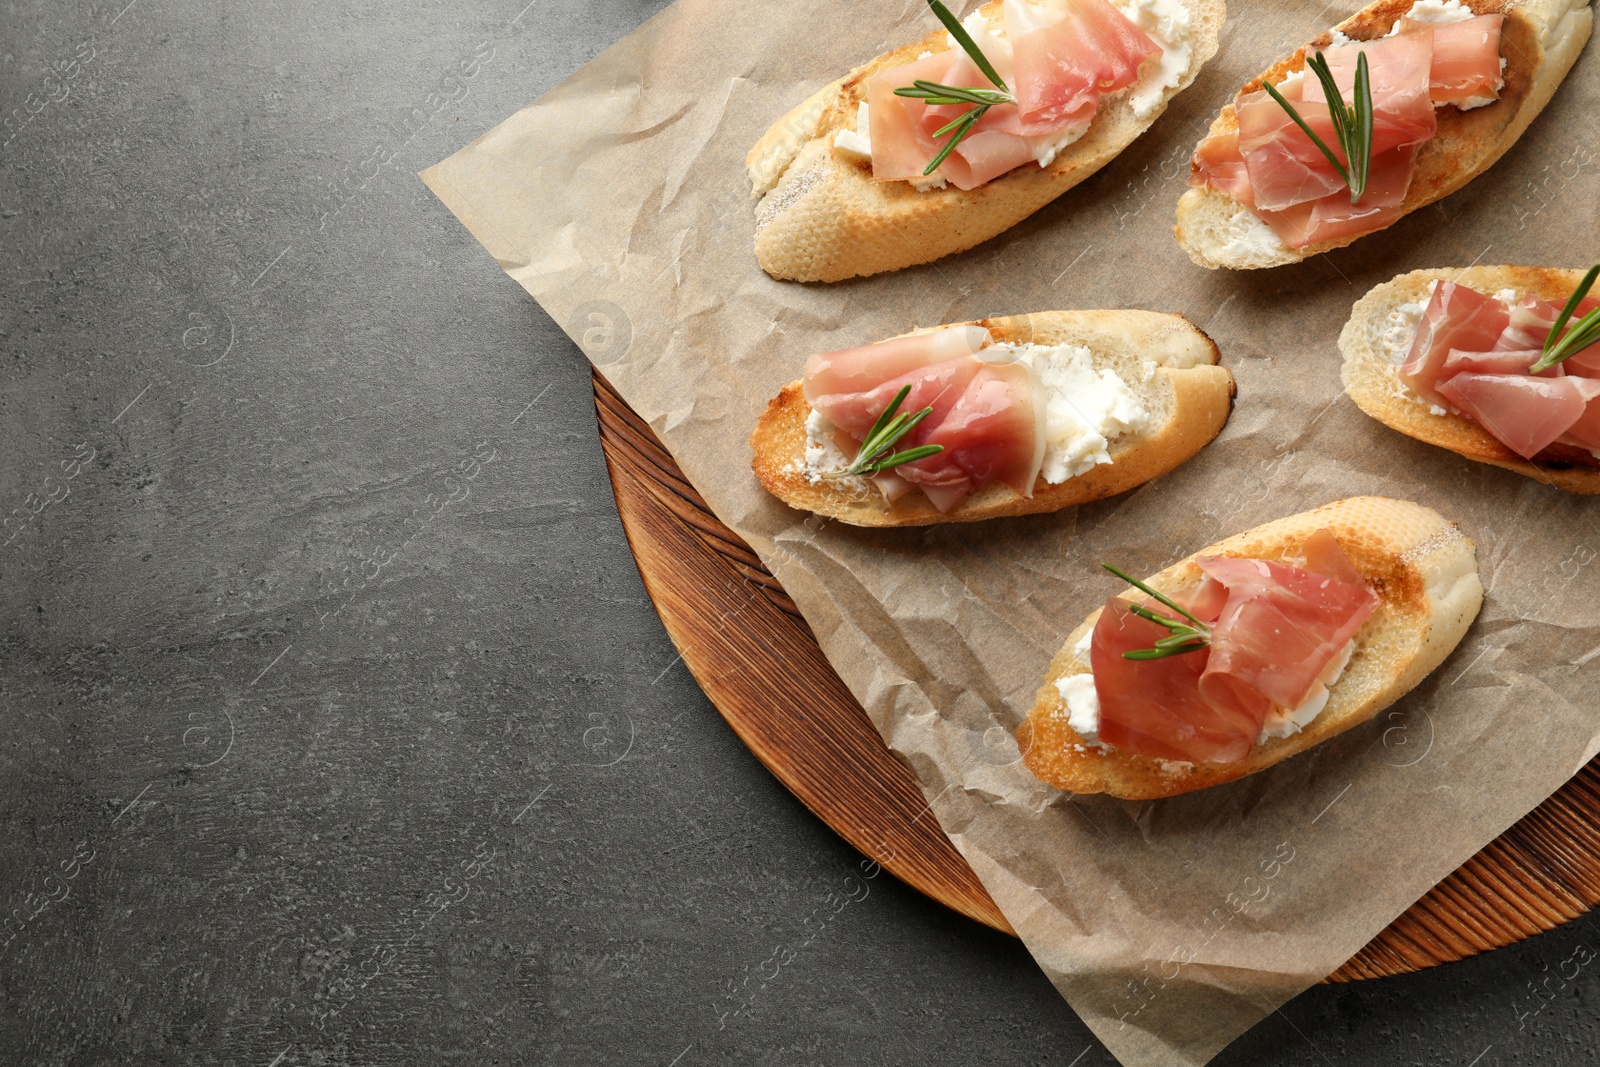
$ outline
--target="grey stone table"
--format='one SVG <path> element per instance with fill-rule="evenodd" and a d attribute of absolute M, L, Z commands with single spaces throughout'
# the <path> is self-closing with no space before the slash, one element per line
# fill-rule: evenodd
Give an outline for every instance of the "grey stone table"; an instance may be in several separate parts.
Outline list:
<path fill-rule="evenodd" d="M 419 3 L 14 0 L 0 7 L 0 952 L 0 1065 L 301 1064 L 1111 1064 L 1019 947 L 883 878 L 841 911 L 829 905 L 860 858 L 786 794 L 726 729 L 679 662 L 639 582 L 610 497 L 583 358 L 414 177 L 646 20 L 658 0 Z M 1420 976 L 1306 993 L 1222 1055 L 1221 1065 L 1592 1063 L 1599 925 L 1585 920 L 1520 946 Z"/>

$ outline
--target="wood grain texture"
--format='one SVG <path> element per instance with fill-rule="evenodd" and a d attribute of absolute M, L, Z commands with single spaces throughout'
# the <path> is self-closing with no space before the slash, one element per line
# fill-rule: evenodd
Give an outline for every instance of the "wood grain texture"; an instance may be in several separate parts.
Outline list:
<path fill-rule="evenodd" d="M 799 800 L 852 845 L 915 889 L 998 931 L 1013 932 L 972 871 L 936 823 L 909 769 L 892 756 L 864 712 L 827 662 L 797 608 L 747 545 L 714 517 L 649 428 L 596 372 L 595 387 L 600 434 L 623 524 L 649 594 L 692 675 L 745 744 Z M 1545 802 L 1435 887 L 1327 980 L 1350 981 L 1409 973 L 1508 945 L 1576 918 L 1600 903 L 1600 762 L 1598 758 Z"/>

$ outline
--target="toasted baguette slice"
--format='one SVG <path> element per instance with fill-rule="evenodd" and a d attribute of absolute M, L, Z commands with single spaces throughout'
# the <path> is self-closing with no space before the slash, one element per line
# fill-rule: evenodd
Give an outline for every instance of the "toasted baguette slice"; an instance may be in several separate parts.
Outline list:
<path fill-rule="evenodd" d="M 811 411 L 799 381 L 787 385 L 769 404 L 752 433 L 753 470 L 764 487 L 787 504 L 859 526 L 878 527 L 923 525 L 1046 512 L 1115 495 L 1176 467 L 1213 440 L 1230 415 L 1234 385 L 1231 373 L 1217 364 L 1220 355 L 1213 341 L 1180 315 L 1134 310 L 1048 312 L 981 320 L 972 324 L 987 328 L 997 343 L 1076 344 L 1090 349 L 1096 369 L 1111 369 L 1124 379 L 1151 416 L 1147 430 L 1118 436 L 1107 447 L 1112 462 L 1052 485 L 1040 477 L 1030 498 L 1003 484 L 990 484 L 949 513 L 940 513 L 921 492 L 911 492 L 890 506 L 866 479 L 812 480 L 806 470 L 806 423 Z M 1145 379 L 1145 362 L 1154 362 L 1155 372 Z"/>
<path fill-rule="evenodd" d="M 1270 766 L 1368 720 L 1403 696 L 1441 663 L 1457 645 L 1480 609 L 1483 595 L 1472 541 L 1433 510 L 1411 502 L 1377 497 L 1345 499 L 1226 539 L 1146 579 L 1149 585 L 1169 594 L 1197 585 L 1204 578 L 1194 561 L 1198 556 L 1223 555 L 1295 562 L 1306 537 L 1322 527 L 1330 530 L 1382 600 L 1378 608 L 1357 633 L 1351 662 L 1331 689 L 1327 707 L 1300 733 L 1258 744 L 1243 762 L 1223 765 L 1167 761 L 1090 746 L 1068 723 L 1068 711 L 1056 684 L 1059 679 L 1090 672 L 1090 664 L 1073 650 L 1092 630 L 1101 612 L 1097 609 L 1071 635 L 1052 662 L 1034 708 L 1016 734 L 1026 765 L 1040 780 L 1073 793 L 1108 793 L 1124 799 L 1157 799 L 1232 781 Z"/>
<path fill-rule="evenodd" d="M 1506 61 L 1505 84 L 1496 103 L 1466 111 L 1450 106 L 1438 109 L 1438 134 L 1421 146 L 1403 208 L 1408 214 L 1461 188 L 1499 159 L 1515 142 L 1544 107 L 1590 37 L 1593 15 L 1584 0 L 1463 0 L 1478 14 L 1504 13 L 1501 54 Z M 1330 240 L 1290 250 L 1247 208 L 1214 188 L 1192 188 L 1181 197 L 1177 210 L 1176 238 L 1195 263 L 1208 268 L 1254 269 L 1290 264 L 1350 243 L 1364 234 Z M 1411 0 L 1378 0 L 1336 27 L 1354 40 L 1383 37 L 1411 6 Z M 1240 93 L 1256 90 L 1264 80 L 1276 84 L 1291 72 L 1303 70 L 1306 52 L 1331 46 L 1331 33 L 1325 33 L 1246 84 Z M 1211 133 L 1238 129 L 1233 103 L 1229 103 L 1210 126 Z"/>
<path fill-rule="evenodd" d="M 1347 393 L 1364 412 L 1399 432 L 1477 461 L 1509 469 L 1575 493 L 1600 494 L 1600 462 L 1586 449 L 1557 443 L 1530 462 L 1509 449 L 1475 422 L 1447 413 L 1436 413 L 1430 404 L 1405 388 L 1395 372 L 1407 354 L 1386 349 L 1385 335 L 1395 324 L 1398 311 L 1404 304 L 1428 305 L 1430 281 L 1447 279 L 1490 294 L 1509 289 L 1548 300 L 1565 301 L 1580 282 L 1584 271 L 1536 267 L 1482 266 L 1465 269 L 1417 270 L 1378 286 L 1357 302 L 1338 339 L 1343 358 L 1342 377 Z"/>
<path fill-rule="evenodd" d="M 858 105 L 866 100 L 868 80 L 880 72 L 916 60 L 924 51 L 946 51 L 949 45 L 943 29 L 871 61 L 824 88 L 773 126 L 748 154 L 747 167 L 757 204 L 755 247 L 760 265 L 776 279 L 828 282 L 902 269 L 967 249 L 1006 230 L 1095 173 L 1149 127 L 1214 54 L 1225 15 L 1223 0 L 1182 0 L 1190 15 L 1190 63 L 1179 84 L 1166 90 L 1152 113 L 1136 118 L 1125 91 L 1105 98 L 1086 135 L 1062 151 L 1048 168 L 1028 163 L 970 192 L 949 188 L 920 192 L 905 181 L 874 182 L 870 163 L 852 160 L 833 149 L 837 132 L 854 128 Z M 981 9 L 992 20 L 1000 19 L 1001 0 L 992 0 Z"/>

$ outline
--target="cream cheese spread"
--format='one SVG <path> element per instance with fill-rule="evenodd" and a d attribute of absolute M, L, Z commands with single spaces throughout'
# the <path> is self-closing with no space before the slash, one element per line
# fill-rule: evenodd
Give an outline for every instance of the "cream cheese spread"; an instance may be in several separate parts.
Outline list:
<path fill-rule="evenodd" d="M 1098 465 L 1111 463 L 1109 443 L 1124 434 L 1145 429 L 1149 416 L 1135 393 L 1114 370 L 1094 368 L 1091 350 L 1081 345 L 1021 345 L 999 344 L 981 351 L 978 357 L 991 362 L 1020 362 L 1030 365 L 1045 392 L 1046 428 L 1046 449 L 1041 475 L 1047 483 L 1055 484 L 1084 473 Z"/>

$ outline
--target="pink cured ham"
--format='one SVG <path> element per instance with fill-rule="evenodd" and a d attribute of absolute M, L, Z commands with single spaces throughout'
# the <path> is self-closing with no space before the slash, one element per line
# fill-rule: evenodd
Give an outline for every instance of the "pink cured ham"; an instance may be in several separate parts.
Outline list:
<path fill-rule="evenodd" d="M 1336 537 L 1330 530 L 1323 528 L 1313 532 L 1302 546 L 1301 551 L 1305 564 L 1303 569 L 1313 574 L 1333 579 L 1347 584 L 1365 586 L 1365 580 L 1343 549 Z"/>
<path fill-rule="evenodd" d="M 869 82 L 868 95 L 874 180 L 885 181 L 921 178 L 928 164 L 941 150 L 944 140 L 933 135 L 970 107 L 928 106 L 923 101 L 896 96 L 893 90 L 910 86 L 919 80 L 979 87 L 988 84 L 969 57 L 957 50 L 937 53 L 876 76 Z M 936 172 L 959 189 L 969 190 L 1034 159 L 1033 142 L 1023 132 L 1012 106 L 991 108 Z"/>
<path fill-rule="evenodd" d="M 1480 352 L 1492 350 L 1510 323 L 1510 314 L 1503 304 L 1466 286 L 1444 281 L 1437 283 L 1421 320 L 1407 360 L 1398 370 L 1400 380 L 1427 401 L 1442 403 L 1436 387 L 1445 360 L 1452 349 Z"/>
<path fill-rule="evenodd" d="M 896 338 L 866 346 L 813 355 L 807 359 L 802 379 L 805 396 L 815 405 L 818 398 L 834 394 L 859 393 L 874 389 L 886 381 L 928 365 L 977 352 L 991 343 L 992 337 L 985 328 L 973 326 L 957 326 Z M 920 407 L 907 407 L 913 411 Z"/>
<path fill-rule="evenodd" d="M 1017 363 L 998 365 L 970 357 L 952 362 L 976 367 L 972 376 L 950 406 L 936 410 L 896 447 L 940 444 L 945 451 L 929 458 L 894 468 L 899 477 L 919 487 L 942 512 L 948 512 L 975 490 L 994 482 L 1004 483 L 1023 496 L 1030 498 L 1045 455 L 1043 393 L 1028 365 Z"/>
<path fill-rule="evenodd" d="M 1006 22 L 1015 60 L 1014 92 L 1018 99 L 1017 112 L 1023 122 L 1060 128 L 1085 122 L 1095 113 L 1102 95 L 1133 84 L 1144 61 L 1162 50 L 1130 20 L 1106 0 L 1053 0 L 1045 9 L 1060 18 L 1051 25 L 1040 25 L 1020 9 L 1030 5 L 1006 4 Z"/>
<path fill-rule="evenodd" d="M 1258 214 L 1288 247 L 1301 248 L 1324 241 L 1358 235 L 1386 227 L 1401 216 L 1405 194 L 1408 189 L 1418 145 L 1398 148 L 1372 159 L 1366 191 L 1360 203 L 1353 204 L 1344 188 L 1313 201 L 1297 204 L 1283 211 L 1258 210 Z"/>
<path fill-rule="evenodd" d="M 1574 354 L 1561 364 L 1567 374 L 1591 378 L 1600 378 L 1600 349 L 1592 347 Z"/>
<path fill-rule="evenodd" d="M 1529 460 L 1567 433 L 1585 414 L 1586 405 L 1600 394 L 1600 380 L 1569 376 L 1551 379 L 1526 376 L 1461 373 L 1440 382 L 1436 389 L 1449 406 L 1471 418 L 1517 454 Z"/>
<path fill-rule="evenodd" d="M 1510 309 L 1508 326 L 1495 346 L 1499 350 L 1541 349 L 1552 327 L 1565 305 L 1565 301 L 1548 301 L 1529 296 L 1524 298 Z M 1596 308 L 1600 308 L 1600 298 L 1589 297 L 1580 302 L 1570 321 L 1574 323 Z M 1587 366 L 1584 352 L 1566 361 L 1568 365 Z"/>
<path fill-rule="evenodd" d="M 957 189 L 972 190 L 1022 165 L 1037 161 L 1039 147 L 1069 128 L 1087 126 L 1097 111 L 1103 94 L 1133 84 L 1143 61 L 1161 49 L 1106 0 L 1049 0 L 1042 21 L 1031 5 L 1021 5 L 1032 13 L 1024 20 L 1012 17 L 1015 4 L 1006 5 L 1009 48 L 985 46 L 985 54 L 1018 97 L 1018 106 L 1000 105 L 989 109 L 936 172 Z M 970 110 L 971 105 L 928 105 L 922 101 L 896 96 L 895 89 L 910 87 L 918 80 L 975 88 L 990 87 L 990 81 L 960 48 L 937 52 L 875 76 L 868 85 L 873 175 L 879 181 L 919 179 L 949 137 L 934 134 Z M 1024 21 L 1023 31 L 1012 26 Z"/>
<path fill-rule="evenodd" d="M 1278 562 L 1209 556 L 1198 561 L 1202 571 L 1228 588 L 1228 600 L 1214 627 L 1208 665 L 1199 683 L 1202 694 L 1212 703 L 1246 707 L 1263 698 L 1274 706 L 1291 709 L 1303 704 L 1324 673 L 1380 602 L 1365 582 L 1354 583 Z"/>
<path fill-rule="evenodd" d="M 912 414 L 928 406 L 933 411 L 896 444 L 897 451 L 931 443 L 945 450 L 918 462 L 900 465 L 874 479 L 891 502 L 915 485 L 942 511 L 950 510 L 978 488 L 999 480 L 1027 497 L 1031 494 L 1045 455 L 1043 393 L 1026 363 L 991 364 L 974 355 L 991 337 L 979 327 L 954 327 L 858 348 L 810 357 L 802 385 L 810 405 L 838 430 L 835 439 L 847 453 L 853 452 L 900 390 L 910 387 L 899 411 Z"/>
<path fill-rule="evenodd" d="M 1380 169 L 1380 158 L 1401 147 L 1418 145 L 1436 134 L 1437 123 L 1429 93 L 1430 35 L 1416 34 L 1326 49 L 1324 54 L 1347 103 L 1351 99 L 1357 56 L 1366 51 L 1372 85 L 1373 115 L 1373 171 Z M 1256 209 L 1277 211 L 1339 193 L 1348 201 L 1345 183 L 1320 149 L 1263 89 L 1244 95 L 1236 104 L 1240 149 L 1250 176 Z M 1312 129 L 1343 161 L 1320 81 L 1308 71 L 1299 81 L 1279 90 Z M 1399 198 L 1378 206 L 1372 195 L 1379 190 L 1369 188 L 1358 207 L 1389 206 L 1403 198 L 1409 183 L 1411 157 L 1397 157 L 1407 164 L 1395 183 Z"/>
<path fill-rule="evenodd" d="M 1190 185 L 1198 187 L 1209 185 L 1251 208 L 1255 207 L 1254 194 L 1250 182 L 1248 169 L 1240 151 L 1237 130 L 1228 130 L 1208 137 L 1199 144 L 1192 158 Z"/>
<path fill-rule="evenodd" d="M 1303 547 L 1305 566 L 1213 556 L 1198 561 L 1208 578 L 1179 602 L 1213 629 L 1210 649 L 1152 660 L 1127 660 L 1124 652 L 1151 647 L 1167 630 L 1133 614 L 1125 600 L 1109 599 L 1092 635 L 1090 658 L 1100 705 L 1099 738 L 1111 747 L 1156 758 L 1215 763 L 1234 763 L 1247 758 L 1273 708 L 1298 708 L 1379 602 L 1330 531 L 1315 531 Z M 1145 606 L 1170 615 L 1171 611 L 1148 599 Z"/>
<path fill-rule="evenodd" d="M 1444 381 L 1457 374 L 1465 373 L 1503 375 L 1527 375 L 1531 367 L 1543 355 L 1540 349 L 1473 352 L 1451 349 L 1441 366 L 1440 380 Z M 1564 368 L 1559 364 L 1541 372 L 1536 377 L 1564 377 Z"/>
<path fill-rule="evenodd" d="M 939 52 L 884 72 L 872 78 L 868 85 L 868 96 L 873 175 L 877 181 L 904 180 L 920 176 L 939 149 L 920 120 L 928 109 L 922 101 L 895 96 L 895 89 L 912 87 L 918 79 L 943 83 L 958 53 Z"/>
<path fill-rule="evenodd" d="M 1417 31 L 1432 31 L 1433 51 L 1430 73 L 1430 96 L 1436 105 L 1459 104 L 1479 99 L 1496 97 L 1504 84 L 1499 54 L 1503 14 L 1480 15 L 1453 24 L 1431 24 L 1402 20 L 1402 34 Z"/>
<path fill-rule="evenodd" d="M 1574 424 L 1568 428 L 1562 439 L 1595 452 L 1600 452 L 1600 400 L 1591 400 L 1586 406 L 1584 412 Z"/>
<path fill-rule="evenodd" d="M 877 419 L 903 387 L 910 386 L 909 391 L 899 410 L 910 414 L 930 406 L 932 411 L 912 433 L 919 433 L 930 423 L 936 423 L 950 411 L 970 383 L 980 367 L 979 361 L 966 357 L 929 363 L 880 380 L 876 386 L 858 391 L 822 394 L 808 397 L 811 406 L 855 445 L 864 439 Z M 901 439 L 900 448 L 911 447 L 911 435 Z"/>
<path fill-rule="evenodd" d="M 1501 351 L 1516 351 L 1541 348 L 1563 305 L 1559 303 L 1541 300 L 1530 296 L 1522 300 L 1509 310 L 1508 324 L 1492 348 Z"/>
<path fill-rule="evenodd" d="M 1315 145 L 1293 122 L 1281 106 L 1262 90 L 1243 95 L 1236 103 L 1238 149 L 1246 170 L 1252 191 L 1252 205 L 1259 210 L 1281 210 L 1346 190 L 1344 182 Z M 1320 115 L 1311 109 L 1298 106 L 1303 85 L 1290 85 L 1282 94 L 1295 105 L 1315 132 L 1337 152 L 1337 141 L 1332 135 L 1332 122 L 1325 109 Z"/>
<path fill-rule="evenodd" d="M 1201 694 L 1199 682 L 1208 662 L 1204 651 L 1145 661 L 1125 659 L 1123 652 L 1152 647 L 1154 641 L 1168 634 L 1165 629 L 1133 614 L 1124 599 L 1110 598 L 1101 613 L 1092 636 L 1090 658 L 1100 704 L 1099 735 L 1102 742 L 1120 750 L 1160 759 L 1218 763 L 1237 762 L 1247 756 L 1266 717 L 1228 707 L 1214 708 Z M 1145 605 L 1171 613 L 1151 600 Z M 1207 615 L 1189 605 L 1200 619 Z"/>
<path fill-rule="evenodd" d="M 1358 56 L 1367 55 L 1373 105 L 1373 150 L 1374 156 L 1400 146 L 1421 144 L 1437 133 L 1437 119 L 1430 91 L 1434 34 L 1427 32 L 1416 32 L 1332 47 L 1323 51 L 1330 70 L 1346 104 L 1352 102 Z M 1302 95 L 1308 110 L 1327 116 L 1326 98 L 1320 80 L 1308 73 L 1303 82 Z"/>

